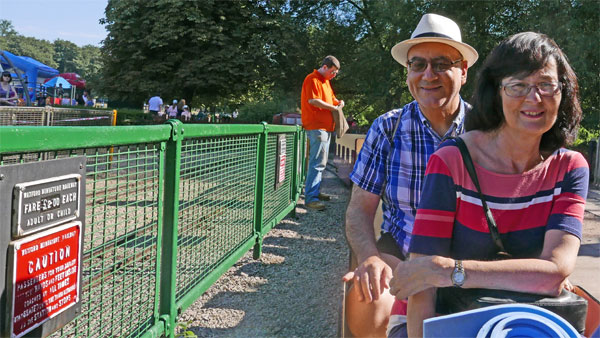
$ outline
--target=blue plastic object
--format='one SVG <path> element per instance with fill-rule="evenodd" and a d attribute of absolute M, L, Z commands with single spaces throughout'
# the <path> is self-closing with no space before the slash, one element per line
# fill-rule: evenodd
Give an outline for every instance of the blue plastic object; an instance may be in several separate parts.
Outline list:
<path fill-rule="evenodd" d="M 424 321 L 423 332 L 425 338 L 470 337 L 485 338 L 514 337 L 531 338 L 535 337 L 580 338 L 578 332 L 567 322 L 556 314 L 537 306 L 522 304 L 507 304 L 487 307 L 428 319 Z"/>
<path fill-rule="evenodd" d="M 0 62 L 5 69 L 10 67 L 5 57 L 9 59 L 15 67 L 20 69 L 24 72 L 27 77 L 28 87 L 32 88 L 36 88 L 37 79 L 38 77 L 45 78 L 50 78 L 59 74 L 58 70 L 50 67 L 36 60 L 29 57 L 23 56 L 18 56 L 11 53 L 7 51 L 2 51 L 5 56 L 0 56 Z"/>

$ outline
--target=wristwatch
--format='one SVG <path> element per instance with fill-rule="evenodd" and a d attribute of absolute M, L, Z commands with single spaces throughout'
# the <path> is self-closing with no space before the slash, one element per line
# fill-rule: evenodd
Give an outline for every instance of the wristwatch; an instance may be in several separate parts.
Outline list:
<path fill-rule="evenodd" d="M 455 287 L 462 287 L 466 279 L 466 273 L 464 269 L 462 264 L 462 260 L 455 260 L 455 266 L 452 272 L 451 277 L 452 282 Z"/>

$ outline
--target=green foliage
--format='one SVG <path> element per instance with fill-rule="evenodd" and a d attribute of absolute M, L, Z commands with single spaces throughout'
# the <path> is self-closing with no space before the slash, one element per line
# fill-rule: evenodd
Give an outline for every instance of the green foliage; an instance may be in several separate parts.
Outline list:
<path fill-rule="evenodd" d="M 588 129 L 583 126 L 581 126 L 578 132 L 578 136 L 576 140 L 573 144 L 573 147 L 579 147 L 583 145 L 587 145 L 590 141 L 599 139 L 600 137 L 600 126 L 597 126 L 597 129 L 593 130 Z"/>
<path fill-rule="evenodd" d="M 58 39 L 54 41 L 54 60 L 58 63 L 57 70 L 61 73 L 65 73 L 73 69 L 75 69 L 74 65 L 74 61 L 78 54 L 78 47 L 74 43 L 64 40 Z"/>
<path fill-rule="evenodd" d="M 239 107 L 239 112 L 238 121 L 244 123 L 259 123 L 263 121 L 271 123 L 275 114 L 283 113 L 296 112 L 296 100 L 290 97 L 286 97 L 283 93 L 279 93 L 279 95 L 262 99 L 257 101 L 249 101 Z"/>
<path fill-rule="evenodd" d="M 106 91 L 119 100 L 128 100 L 137 103 L 147 99 L 157 91 L 164 97 L 199 97 L 205 103 L 210 105 L 223 98 L 245 94 L 259 83 L 259 75 L 266 74 L 269 63 L 268 56 L 265 52 L 265 42 L 269 40 L 268 34 L 262 34 L 278 27 L 267 18 L 261 2 L 249 1 L 227 1 L 209 0 L 200 2 L 180 0 L 138 1 L 111 1 L 107 5 L 105 23 L 109 33 L 103 48 L 103 57 L 105 62 L 104 77 L 111 80 L 103 82 Z"/>
<path fill-rule="evenodd" d="M 153 120 L 152 115 L 148 113 L 144 113 L 144 111 L 140 109 L 133 109 L 121 108 L 117 110 L 117 125 L 139 125 L 154 124 Z"/>
<path fill-rule="evenodd" d="M 188 322 L 178 322 L 177 325 L 175 337 L 178 338 L 197 338 L 197 336 L 193 331 L 189 330 L 189 328 L 192 322 L 190 321 L 186 321 Z"/>

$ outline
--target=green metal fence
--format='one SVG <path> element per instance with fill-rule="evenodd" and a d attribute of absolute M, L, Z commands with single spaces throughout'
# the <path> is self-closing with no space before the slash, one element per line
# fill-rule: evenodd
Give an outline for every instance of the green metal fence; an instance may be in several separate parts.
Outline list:
<path fill-rule="evenodd" d="M 251 248 L 256 259 L 260 255 L 263 235 L 295 208 L 300 193 L 304 175 L 305 135 L 298 126 L 254 125 L 184 125 L 177 121 L 168 121 L 165 125 L 125 127 L 0 127 L 0 166 L 86 155 L 86 218 L 83 245 L 81 293 L 82 311 L 75 319 L 52 336 L 57 337 L 140 337 L 173 336 L 178 315 L 188 307 Z M 285 179 L 275 185 L 279 161 L 277 147 L 279 138 L 285 139 Z"/>
<path fill-rule="evenodd" d="M 0 106 L 0 126 L 95 126 L 108 126 L 115 125 L 116 119 L 116 112 L 105 110 L 81 109 L 74 107 L 68 108 L 48 106 L 42 107 L 6 106 Z"/>

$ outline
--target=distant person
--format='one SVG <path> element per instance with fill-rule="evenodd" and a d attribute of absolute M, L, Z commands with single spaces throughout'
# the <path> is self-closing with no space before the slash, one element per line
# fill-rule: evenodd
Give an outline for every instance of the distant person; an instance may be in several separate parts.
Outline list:
<path fill-rule="evenodd" d="M 38 92 L 36 98 L 36 102 L 37 106 L 45 106 L 46 104 L 46 97 L 45 93 L 42 92 Z"/>
<path fill-rule="evenodd" d="M 183 108 L 183 110 L 180 117 L 182 121 L 189 122 L 191 119 L 191 113 L 188 105 L 184 105 Z"/>
<path fill-rule="evenodd" d="M 177 118 L 178 113 L 177 109 L 177 105 L 178 101 L 173 99 L 172 104 L 167 110 L 168 118 Z"/>
<path fill-rule="evenodd" d="M 61 82 L 60 84 L 59 82 L 58 87 L 55 88 L 55 97 L 57 97 L 61 99 L 61 102 L 64 95 L 64 90 Z"/>
<path fill-rule="evenodd" d="M 82 97 L 83 100 L 86 104 L 90 98 L 89 97 L 89 93 L 86 91 L 84 91 Z"/>
<path fill-rule="evenodd" d="M 76 94 L 76 104 L 78 105 L 85 106 L 85 102 L 83 98 L 80 94 Z"/>
<path fill-rule="evenodd" d="M 184 99 L 182 99 L 178 102 L 177 107 L 177 118 L 180 118 L 184 110 L 184 106 L 186 105 L 186 100 Z"/>
<path fill-rule="evenodd" d="M 156 95 L 150 98 L 148 102 L 148 107 L 149 111 L 152 115 L 154 120 L 157 121 L 162 114 L 158 113 L 163 111 L 163 101 L 159 93 L 156 93 Z"/>
<path fill-rule="evenodd" d="M 345 101 L 336 99 L 330 81 L 339 73 L 340 65 L 338 59 L 330 55 L 324 58 L 319 69 L 316 69 L 305 77 L 302 88 L 301 99 L 302 123 L 310 144 L 310 152 L 305 187 L 305 206 L 310 209 L 322 211 L 327 207 L 321 201 L 330 200 L 331 196 L 324 194 L 320 192 L 322 177 L 322 173 L 326 168 L 331 135 L 335 128 L 333 114 L 341 112 Z"/>
<path fill-rule="evenodd" d="M 0 105 L 5 106 L 16 106 L 18 102 L 18 98 L 17 93 L 13 86 L 11 85 L 12 79 L 11 73 L 5 70 L 2 74 L 0 82 Z"/>
<path fill-rule="evenodd" d="M 84 91 L 83 96 L 83 98 L 85 102 L 85 106 L 89 106 L 92 107 L 94 106 L 94 102 L 92 97 L 91 96 L 88 91 Z"/>
<path fill-rule="evenodd" d="M 235 109 L 232 113 L 232 117 L 233 119 L 237 119 L 237 118 L 239 114 L 238 109 Z"/>

